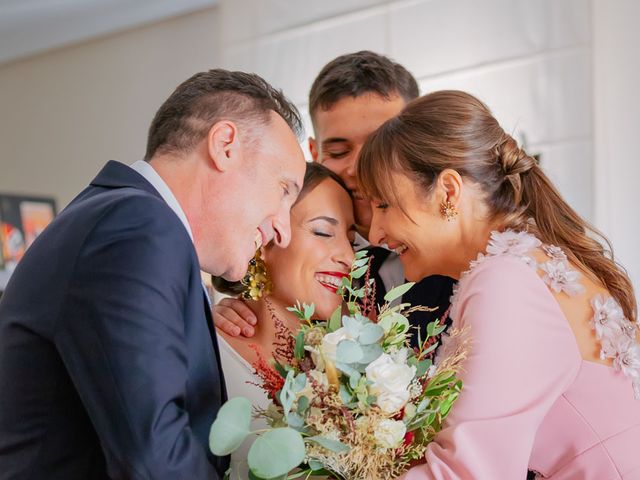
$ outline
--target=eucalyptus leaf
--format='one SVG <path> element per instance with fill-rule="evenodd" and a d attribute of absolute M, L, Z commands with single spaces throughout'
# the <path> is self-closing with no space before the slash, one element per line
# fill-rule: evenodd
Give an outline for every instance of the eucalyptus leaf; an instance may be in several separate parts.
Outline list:
<path fill-rule="evenodd" d="M 367 257 L 369 253 L 368 250 L 364 249 L 356 252 L 355 253 L 354 258 L 357 260 L 363 259 L 363 258 Z"/>
<path fill-rule="evenodd" d="M 428 337 L 430 337 L 434 336 L 434 331 L 437 326 L 437 322 L 432 322 L 427 325 L 427 333 Z"/>
<path fill-rule="evenodd" d="M 297 335 L 296 338 L 294 352 L 295 357 L 298 361 L 303 359 L 305 355 L 304 344 L 304 331 L 300 331 Z"/>
<path fill-rule="evenodd" d="M 361 363 L 368 364 L 372 362 L 378 358 L 383 352 L 382 347 L 378 344 L 373 344 L 369 345 L 365 345 L 361 347 L 362 355 L 359 361 Z"/>
<path fill-rule="evenodd" d="M 248 476 L 248 480 L 288 480 L 289 478 L 287 474 L 280 476 L 274 477 L 276 478 L 267 479 L 260 477 L 256 475 L 250 470 L 249 469 Z M 235 478 L 231 480 L 239 480 L 239 476 Z"/>
<path fill-rule="evenodd" d="M 279 374 L 284 378 L 286 378 L 288 373 L 285 367 L 280 363 L 276 360 L 275 362 L 274 360 L 274 367 Z"/>
<path fill-rule="evenodd" d="M 358 279 L 365 275 L 368 269 L 368 265 L 363 265 L 365 266 L 360 267 L 355 270 L 351 272 L 351 277 L 355 279 Z"/>
<path fill-rule="evenodd" d="M 291 409 L 296 396 L 295 395 L 293 385 L 295 372 L 289 371 L 285 380 L 285 382 L 280 392 L 280 402 L 283 408 L 285 416 L 288 414 Z"/>
<path fill-rule="evenodd" d="M 341 307 L 337 307 L 334 311 L 330 317 L 327 328 L 327 334 L 335 331 L 342 327 L 341 319 L 342 321 Z"/>
<path fill-rule="evenodd" d="M 360 373 L 356 371 L 354 371 L 352 375 L 349 376 L 349 385 L 353 390 L 357 387 L 359 382 L 362 377 Z"/>
<path fill-rule="evenodd" d="M 284 475 L 302 463 L 305 456 L 305 445 L 301 434 L 293 429 L 289 428 L 278 428 L 268 431 L 256 439 L 249 450 L 247 461 L 251 470 L 256 476 L 268 479 Z"/>
<path fill-rule="evenodd" d="M 251 412 L 252 407 L 250 401 L 243 397 L 236 397 L 227 401 L 220 409 L 216 418 L 211 427 L 209 437 L 209 445 L 211 450 L 215 455 L 222 456 L 228 455 L 237 449 L 242 443 L 250 432 Z"/>
<path fill-rule="evenodd" d="M 297 411 L 300 415 L 304 415 L 309 407 L 310 403 L 309 398 L 306 396 L 302 395 L 298 400 L 297 407 Z"/>
<path fill-rule="evenodd" d="M 412 288 L 415 284 L 415 282 L 410 282 L 400 285 L 387 292 L 383 299 L 387 302 L 391 302 L 401 297 Z"/>
<path fill-rule="evenodd" d="M 430 359 L 426 359 L 419 362 L 418 361 L 416 372 L 416 377 L 422 377 L 428 370 L 431 366 L 432 365 L 432 361 Z"/>
<path fill-rule="evenodd" d="M 301 372 L 296 376 L 294 381 L 293 384 L 293 390 L 297 393 L 303 390 L 305 387 L 307 383 L 307 378 L 305 373 Z"/>
<path fill-rule="evenodd" d="M 310 459 L 308 463 L 309 467 L 314 471 L 318 471 L 324 469 L 324 465 L 319 461 L 314 459 Z"/>
<path fill-rule="evenodd" d="M 342 340 L 338 343 L 336 351 L 336 358 L 342 363 L 354 363 L 359 362 L 363 355 L 363 351 L 361 346 L 357 343 L 351 340 L 345 339 L 347 340 Z"/>
<path fill-rule="evenodd" d="M 381 339 L 384 334 L 384 331 L 382 327 L 378 325 L 373 323 L 369 323 L 364 326 L 360 332 L 358 338 L 359 344 L 366 345 L 373 344 L 377 342 Z"/>
<path fill-rule="evenodd" d="M 305 304 L 304 305 L 304 313 L 305 319 L 311 319 L 315 311 L 315 306 L 313 303 L 309 305 Z"/>
<path fill-rule="evenodd" d="M 304 420 L 302 416 L 294 412 L 289 412 L 286 417 L 287 424 L 292 428 L 296 429 L 296 430 L 300 429 L 304 427 Z"/>
<path fill-rule="evenodd" d="M 424 398 L 418 405 L 416 410 L 419 413 L 426 409 L 429 406 L 430 400 L 429 398 Z"/>
<path fill-rule="evenodd" d="M 354 375 L 359 375 L 359 371 L 357 370 L 352 366 L 345 363 L 340 362 L 336 362 L 335 367 L 350 377 Z"/>
<path fill-rule="evenodd" d="M 354 261 L 352 265 L 352 268 L 355 269 L 362 267 L 368 264 L 370 258 L 364 257 L 363 258 L 355 260 Z"/>
<path fill-rule="evenodd" d="M 423 356 L 435 350 L 438 346 L 439 345 L 438 342 L 435 342 L 435 343 L 431 345 L 426 349 L 422 351 L 422 354 Z"/>
<path fill-rule="evenodd" d="M 331 451 L 335 453 L 342 453 L 351 450 L 349 446 L 337 440 L 336 440 L 321 436 L 313 436 L 311 437 L 307 437 L 306 440 L 316 443 L 326 449 Z"/>
<path fill-rule="evenodd" d="M 355 318 L 347 315 L 343 315 L 342 319 L 342 323 L 352 337 L 357 338 L 359 335 L 363 326 L 362 322 Z"/>
<path fill-rule="evenodd" d="M 353 396 L 343 384 L 340 385 L 339 394 L 342 401 L 344 405 L 350 404 L 353 400 Z"/>

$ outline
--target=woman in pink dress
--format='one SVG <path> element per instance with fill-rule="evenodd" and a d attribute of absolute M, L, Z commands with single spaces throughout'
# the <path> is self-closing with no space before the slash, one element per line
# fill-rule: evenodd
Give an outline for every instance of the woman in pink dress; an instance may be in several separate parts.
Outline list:
<path fill-rule="evenodd" d="M 401 114 L 380 127 L 363 147 L 358 166 L 359 182 L 375 203 L 370 239 L 374 244 L 386 244 L 399 253 L 409 280 L 440 274 L 460 279 L 451 307 L 452 326 L 466 333 L 443 340 L 444 351 L 466 335 L 470 343 L 462 377 L 464 389 L 441 431 L 427 450 L 424 462 L 406 473 L 404 480 L 433 479 L 525 479 L 528 470 L 535 470 L 537 478 L 568 479 L 640 479 L 640 348 L 638 344 L 637 307 L 631 282 L 622 268 L 614 262 L 609 243 L 563 200 L 532 156 L 527 155 L 499 125 L 486 106 L 465 92 L 443 91 L 430 94 L 409 103 Z"/>

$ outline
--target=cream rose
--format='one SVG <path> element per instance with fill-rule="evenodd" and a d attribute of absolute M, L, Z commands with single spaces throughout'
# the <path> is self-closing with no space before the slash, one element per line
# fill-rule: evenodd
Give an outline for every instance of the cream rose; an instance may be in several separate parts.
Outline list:
<path fill-rule="evenodd" d="M 402 352 L 393 356 L 384 353 L 377 359 L 367 366 L 365 371 L 367 378 L 373 383 L 369 388 L 371 394 L 376 395 L 376 403 L 385 414 L 392 414 L 398 411 L 406 404 L 410 397 L 409 386 L 415 375 L 416 368 L 406 364 L 406 354 Z"/>
<path fill-rule="evenodd" d="M 404 422 L 390 419 L 383 419 L 376 427 L 374 433 L 374 437 L 379 446 L 385 448 L 396 448 L 400 446 L 404 439 L 406 432 L 406 427 Z"/>

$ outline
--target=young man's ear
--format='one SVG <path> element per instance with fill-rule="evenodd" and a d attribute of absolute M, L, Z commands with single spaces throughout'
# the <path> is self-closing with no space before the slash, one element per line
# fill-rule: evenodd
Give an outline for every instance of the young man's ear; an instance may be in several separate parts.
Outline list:
<path fill-rule="evenodd" d="M 309 148 L 312 158 L 313 161 L 316 162 L 318 161 L 319 151 L 317 142 L 315 138 L 309 136 L 308 140 Z"/>
<path fill-rule="evenodd" d="M 210 129 L 207 136 L 207 150 L 214 167 L 221 172 L 225 171 L 236 161 L 240 151 L 240 141 L 237 126 L 234 122 L 226 120 L 215 123 Z"/>

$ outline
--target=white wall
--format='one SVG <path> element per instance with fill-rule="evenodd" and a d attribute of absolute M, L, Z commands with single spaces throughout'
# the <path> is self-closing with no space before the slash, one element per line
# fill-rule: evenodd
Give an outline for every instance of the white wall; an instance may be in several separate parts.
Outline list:
<path fill-rule="evenodd" d="M 629 271 L 636 287 L 636 294 L 640 294 L 640 214 L 637 209 L 640 205 L 640 149 L 638 142 L 640 131 L 640 55 L 638 51 L 640 44 L 640 29 L 637 24 L 640 17 L 640 3 L 635 0 L 595 0 L 593 5 L 594 31 L 593 39 L 594 61 L 595 172 L 596 223 L 612 240 L 617 258 Z"/>
<path fill-rule="evenodd" d="M 444 88 L 460 88 L 477 95 L 491 107 L 505 128 L 520 138 L 524 133 L 532 153 L 541 152 L 543 165 L 572 204 L 586 217 L 593 218 L 593 151 L 591 5 L 589 0 L 354 0 L 350 1 L 332 0 L 223 0 L 221 4 L 223 64 L 228 67 L 255 71 L 283 89 L 306 112 L 308 89 L 322 66 L 337 55 L 362 49 L 367 49 L 388 55 L 408 68 L 418 79 L 423 93 Z"/>
<path fill-rule="evenodd" d="M 129 162 L 143 156 L 147 126 L 156 108 L 178 83 L 196 71 L 221 65 L 260 73 L 293 98 L 305 114 L 308 88 L 323 64 L 340 54 L 367 48 L 388 55 L 402 63 L 417 76 L 423 92 L 444 88 L 464 88 L 487 102 L 505 127 L 519 138 L 525 133 L 530 152 L 542 152 L 543 165 L 578 211 L 597 224 L 613 240 L 618 258 L 629 268 L 636 286 L 640 286 L 640 250 L 634 245 L 640 234 L 640 216 L 634 211 L 640 200 L 640 189 L 635 185 L 640 173 L 635 140 L 640 129 L 640 57 L 636 51 L 640 41 L 640 31 L 635 24 L 640 15 L 640 1 L 627 0 L 221 0 L 220 6 L 13 63 L 0 65 L 0 191 L 53 195 L 63 207 L 92 177 L 109 157 Z"/>
<path fill-rule="evenodd" d="M 542 153 L 542 165 L 575 209 L 611 237 L 619 260 L 629 269 L 636 288 L 640 286 L 640 248 L 635 246 L 640 234 L 640 215 L 633 211 L 640 202 L 640 164 L 635 140 L 640 132 L 640 32 L 636 22 L 640 17 L 640 2 L 631 0 L 324 0 L 221 0 L 223 64 L 228 67 L 256 71 L 290 95 L 306 115 L 308 88 L 323 65 L 338 55 L 366 48 L 388 55 L 408 68 L 418 79 L 423 93 L 444 88 L 465 89 L 487 102 L 505 128 L 521 141 L 525 136 L 530 153 Z M 307 130 L 312 129 L 307 115 Z"/>
<path fill-rule="evenodd" d="M 143 158 L 148 126 L 156 110 L 178 84 L 198 71 L 215 67 L 219 64 L 218 17 L 217 6 L 154 24 L 0 66 L 0 191 L 55 196 L 60 207 L 65 206 L 88 183 L 107 160 L 115 159 L 128 163 Z"/>

